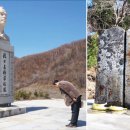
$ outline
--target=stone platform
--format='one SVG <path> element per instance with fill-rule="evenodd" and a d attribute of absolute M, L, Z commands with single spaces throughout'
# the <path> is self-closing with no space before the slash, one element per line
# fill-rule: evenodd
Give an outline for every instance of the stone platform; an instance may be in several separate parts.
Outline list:
<path fill-rule="evenodd" d="M 12 107 L 0 107 L 0 118 L 5 117 L 7 117 L 20 114 L 26 113 L 26 108 L 24 107 L 14 106 L 10 106 Z"/>

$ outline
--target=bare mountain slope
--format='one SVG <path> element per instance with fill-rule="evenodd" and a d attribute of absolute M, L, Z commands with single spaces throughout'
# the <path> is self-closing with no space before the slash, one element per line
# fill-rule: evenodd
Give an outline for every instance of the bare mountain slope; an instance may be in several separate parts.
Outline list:
<path fill-rule="evenodd" d="M 73 82 L 77 87 L 81 88 L 85 88 L 86 82 L 86 73 L 85 75 L 86 69 L 86 41 L 84 38 L 83 40 L 75 41 L 69 44 L 66 44 L 60 47 L 47 52 L 42 53 L 28 56 L 26 56 L 22 58 L 15 58 L 15 88 L 17 89 L 24 88 L 30 86 L 34 86 L 34 84 L 39 84 L 44 86 L 47 85 L 51 85 L 53 80 L 56 79 L 63 80 L 67 80 Z"/>

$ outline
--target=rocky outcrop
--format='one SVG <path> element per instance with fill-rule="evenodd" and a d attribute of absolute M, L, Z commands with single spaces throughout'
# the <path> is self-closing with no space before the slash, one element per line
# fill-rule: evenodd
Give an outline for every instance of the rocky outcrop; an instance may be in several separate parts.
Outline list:
<path fill-rule="evenodd" d="M 90 99 L 94 99 L 95 97 L 95 88 L 96 82 L 95 81 L 96 77 L 96 73 L 95 70 L 87 70 L 87 82 L 86 80 L 87 88 L 86 86 L 87 90 L 87 98 Z"/>

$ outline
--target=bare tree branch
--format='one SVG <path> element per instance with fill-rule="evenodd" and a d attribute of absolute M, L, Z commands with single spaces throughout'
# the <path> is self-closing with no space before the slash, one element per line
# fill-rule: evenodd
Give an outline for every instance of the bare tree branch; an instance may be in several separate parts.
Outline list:
<path fill-rule="evenodd" d="M 119 7 L 118 7 L 115 9 L 115 13 L 114 13 L 116 17 L 116 21 L 115 25 L 117 25 L 122 22 L 125 17 L 126 13 L 127 5 L 127 1 L 129 0 L 124 0 L 121 10 L 120 11 Z M 117 1 L 115 6 L 118 6 L 117 3 Z"/>

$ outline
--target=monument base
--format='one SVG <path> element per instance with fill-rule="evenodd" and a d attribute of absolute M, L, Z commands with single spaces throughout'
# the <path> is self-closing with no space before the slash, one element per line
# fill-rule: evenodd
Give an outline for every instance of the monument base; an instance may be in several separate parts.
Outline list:
<path fill-rule="evenodd" d="M 26 108 L 24 107 L 14 106 L 10 106 L 12 107 L 0 107 L 0 118 L 5 117 L 7 117 L 15 115 L 22 114 L 26 113 Z"/>

